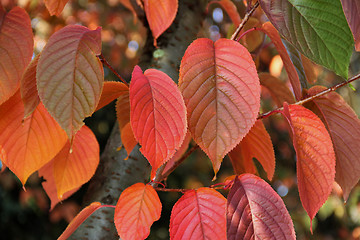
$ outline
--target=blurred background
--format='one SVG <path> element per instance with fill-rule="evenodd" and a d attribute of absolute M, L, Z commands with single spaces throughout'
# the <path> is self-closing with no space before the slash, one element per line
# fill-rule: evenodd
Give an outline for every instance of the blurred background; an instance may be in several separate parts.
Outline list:
<path fill-rule="evenodd" d="M 34 56 L 43 49 L 49 37 L 56 31 L 69 24 L 80 24 L 92 29 L 102 26 L 103 54 L 107 60 L 120 74 L 124 78 L 129 81 L 132 70 L 137 62 L 146 39 L 146 30 L 127 8 L 120 4 L 120 0 L 74 0 L 67 4 L 60 17 L 50 16 L 42 0 L 0 0 L 1 4 L 9 11 L 16 4 L 26 9 L 30 16 L 35 39 L 35 49 Z M 277 114 L 263 120 L 273 142 L 276 156 L 276 169 L 274 179 L 269 183 L 282 198 L 293 220 L 298 239 L 321 239 L 325 240 L 342 239 L 360 239 L 360 185 L 354 188 L 347 202 L 344 203 L 340 187 L 335 182 L 332 194 L 320 210 L 313 222 L 314 232 L 311 236 L 309 219 L 300 202 L 296 179 L 296 159 L 285 121 Z M 86 184 L 71 197 L 59 204 L 49 213 L 50 202 L 41 186 L 41 180 L 36 173 L 31 176 L 24 192 L 20 182 L 10 170 L 6 170 L 0 174 L 0 225 L 1 239 L 27 240 L 38 239 L 56 239 L 75 215 L 79 212 L 83 195 L 86 191 Z M 230 160 L 226 157 L 219 172 L 217 181 L 212 183 L 213 173 L 211 163 L 201 150 L 196 150 L 184 163 L 169 176 L 167 183 L 168 188 L 195 188 L 221 182 L 233 173 Z M 268 72 L 284 81 L 288 80 L 282 61 L 273 45 L 262 33 L 254 31 L 242 38 L 242 44 L 247 47 L 252 54 L 260 72 Z M 199 36 L 216 40 L 222 37 L 230 37 L 235 28 L 228 15 L 216 4 L 211 4 Z M 86 123 L 96 135 L 102 151 L 115 121 L 114 103 L 94 113 L 91 118 L 86 119 Z M 149 239 L 169 239 L 168 227 L 172 207 L 179 197 L 180 193 L 167 193 L 159 192 L 163 205 L 162 217 L 152 227 Z M 317 84 L 331 86 L 344 80 L 329 71 L 314 64 L 314 72 Z M 360 111 L 360 93 L 346 86 L 338 91 L 359 115 Z M 269 92 L 263 88 L 261 113 L 276 108 Z M 245 30 L 267 20 L 259 8 L 246 25 Z M 360 55 L 354 52 L 351 63 L 349 77 L 360 72 Z M 242 0 L 234 1 L 242 17 L 247 9 Z M 105 68 L 105 80 L 117 81 L 114 74 Z M 254 160 L 260 176 L 267 179 L 260 165 Z M 353 82 L 354 89 L 360 88 L 359 82 Z"/>

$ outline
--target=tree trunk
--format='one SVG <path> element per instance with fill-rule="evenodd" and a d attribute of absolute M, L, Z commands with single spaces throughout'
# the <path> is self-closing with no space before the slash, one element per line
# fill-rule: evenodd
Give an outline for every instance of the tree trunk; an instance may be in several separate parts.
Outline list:
<path fill-rule="evenodd" d="M 140 152 L 138 145 L 131 153 L 128 160 L 123 160 L 128 156 L 124 148 L 119 151 L 116 149 L 121 145 L 120 132 L 117 124 L 115 124 L 105 149 L 101 156 L 100 163 L 95 175 L 90 182 L 89 188 L 84 198 L 83 208 L 93 202 L 99 201 L 103 204 L 108 204 L 115 205 L 122 191 L 128 187 L 138 182 L 148 182 L 151 169 L 147 161 Z M 144 48 L 139 64 L 143 71 L 148 68 L 155 68 L 167 73 L 176 83 L 178 79 L 178 70 L 180 65 L 180 61 L 188 45 L 195 39 L 203 21 L 205 9 L 207 1 L 203 0 L 196 1 L 190 0 L 179 0 L 179 7 L 176 19 L 169 29 L 158 39 L 158 49 L 154 48 L 153 43 L 153 39 L 150 31 L 148 31 L 147 41 Z M 79 227 L 69 239 L 117 239 L 119 238 L 114 225 L 114 209 L 110 208 L 103 208 L 92 215 Z"/>

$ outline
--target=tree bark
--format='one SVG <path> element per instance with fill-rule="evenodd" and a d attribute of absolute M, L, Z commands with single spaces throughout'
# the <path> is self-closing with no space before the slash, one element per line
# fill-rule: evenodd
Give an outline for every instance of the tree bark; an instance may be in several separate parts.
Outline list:
<path fill-rule="evenodd" d="M 115 124 L 105 149 L 101 156 L 100 163 L 95 175 L 90 182 L 89 188 L 84 198 L 83 208 L 93 202 L 99 201 L 103 204 L 108 204 L 115 205 L 122 191 L 128 187 L 138 182 L 148 182 L 151 169 L 147 161 L 140 152 L 138 145 L 131 153 L 128 160 L 124 160 L 127 156 L 125 149 L 123 148 L 119 151 L 116 149 L 121 145 L 120 132 L 117 124 Z M 205 14 L 206 0 L 179 0 L 179 7 L 176 19 L 170 27 L 158 40 L 158 48 L 153 47 L 153 38 L 149 29 L 147 39 L 139 64 L 143 71 L 148 68 L 155 68 L 167 73 L 176 83 L 178 79 L 178 70 L 180 65 L 180 61 L 188 45 L 196 38 Z M 114 225 L 114 209 L 110 208 L 103 208 L 89 217 L 74 233 L 69 239 L 117 239 L 119 238 Z"/>

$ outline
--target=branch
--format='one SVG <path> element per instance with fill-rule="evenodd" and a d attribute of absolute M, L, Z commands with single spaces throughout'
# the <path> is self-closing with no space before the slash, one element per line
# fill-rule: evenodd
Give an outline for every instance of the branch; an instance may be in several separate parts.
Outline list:
<path fill-rule="evenodd" d="M 238 27 L 230 39 L 233 40 L 239 41 L 235 39 L 237 38 L 237 37 L 240 32 L 249 19 L 249 18 L 253 13 L 259 5 L 259 2 L 257 1 L 248 12 L 247 11 L 242 21 L 239 25 Z"/>
<path fill-rule="evenodd" d="M 324 90 L 315 95 L 311 96 L 299 101 L 294 103 L 296 105 L 301 105 L 313 100 L 326 94 L 336 90 L 337 89 L 346 85 L 360 78 L 360 73 L 352 77 L 346 81 L 342 82 Z M 261 114 L 257 117 L 258 121 L 260 119 L 264 119 L 274 114 L 281 112 L 283 109 L 283 107 L 281 107 L 271 111 Z"/>
<path fill-rule="evenodd" d="M 108 67 L 123 83 L 127 86 L 129 87 L 128 83 L 121 77 L 113 67 L 109 64 L 101 52 L 100 56 L 99 54 L 98 57 L 102 63 Z"/>

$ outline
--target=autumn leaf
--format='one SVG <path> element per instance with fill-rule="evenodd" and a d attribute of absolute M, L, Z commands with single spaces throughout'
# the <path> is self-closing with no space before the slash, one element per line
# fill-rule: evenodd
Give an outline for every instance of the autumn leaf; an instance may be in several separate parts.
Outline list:
<path fill-rule="evenodd" d="M 20 84 L 20 88 L 21 96 L 24 106 L 24 118 L 28 117 L 36 108 L 40 102 L 40 101 L 37 90 L 36 81 L 36 70 L 40 54 L 38 54 L 31 62 L 26 69 L 21 79 Z"/>
<path fill-rule="evenodd" d="M 275 171 L 275 155 L 271 139 L 265 128 L 265 127 L 261 120 L 257 120 L 254 125 L 249 132 L 243 139 L 238 146 L 237 146 L 228 154 L 231 160 L 236 174 L 247 173 L 256 173 L 256 169 L 252 159 L 255 158 L 260 162 L 264 169 L 267 174 L 268 179 L 271 181 Z"/>
<path fill-rule="evenodd" d="M 280 107 L 284 104 L 282 102 L 295 103 L 295 101 L 294 96 L 290 90 L 284 82 L 268 73 L 261 73 L 259 74 L 260 84 L 265 87 L 269 90 L 272 97 L 278 107 Z"/>
<path fill-rule="evenodd" d="M 96 111 L 107 105 L 119 97 L 124 94 L 128 94 L 129 89 L 124 83 L 112 81 L 111 81 L 104 82 L 103 87 L 103 88 L 99 102 L 99 103 L 95 111 Z"/>
<path fill-rule="evenodd" d="M 258 114 L 260 103 L 260 86 L 256 68 L 251 56 L 244 46 L 238 43 L 227 39 L 221 39 L 215 42 L 209 39 L 202 38 L 196 40 L 188 47 L 182 60 L 180 68 L 179 87 L 183 95 L 187 109 L 189 129 L 194 140 L 209 157 L 212 161 L 215 174 L 218 172 L 223 158 L 227 153 L 235 147 L 248 132 L 255 122 Z"/>
<path fill-rule="evenodd" d="M 297 73 L 296 69 L 291 60 L 284 45 L 281 40 L 280 36 L 278 32 L 273 25 L 269 22 L 265 22 L 262 26 L 261 30 L 268 35 L 271 40 L 275 46 L 284 64 L 285 69 L 287 73 L 294 92 L 294 94 L 297 100 L 300 100 L 302 97 L 302 91 L 298 74 Z"/>
<path fill-rule="evenodd" d="M 78 130 L 84 125 L 83 120 L 94 112 L 99 101 L 103 85 L 103 67 L 100 61 L 96 56 L 101 53 L 101 27 L 94 30 L 89 30 L 88 28 L 76 25 L 70 25 L 58 31 L 50 37 L 48 42 L 41 54 L 38 64 L 36 77 L 39 96 L 44 105 L 53 117 L 66 132 L 70 140 Z"/>
<path fill-rule="evenodd" d="M 43 0 L 45 1 L 45 5 L 48 10 L 51 16 L 52 15 L 60 16 L 66 4 L 69 0 Z"/>
<path fill-rule="evenodd" d="M 57 190 L 58 198 L 62 199 L 63 194 L 69 191 L 79 187 L 88 181 L 94 174 L 99 162 L 99 145 L 95 136 L 87 126 L 83 126 L 77 133 L 74 138 L 72 145 L 68 141 L 58 154 L 53 158 L 54 170 L 54 177 Z"/>
<path fill-rule="evenodd" d="M 321 120 L 311 111 L 299 105 L 288 105 L 285 103 L 282 113 L 289 123 L 292 133 L 293 143 L 297 157 L 297 177 L 299 193 L 302 204 L 304 208 L 307 212 L 310 218 L 311 222 L 320 208 L 327 199 L 332 190 L 335 174 L 335 155 L 332 142 L 329 134 Z"/>
<path fill-rule="evenodd" d="M 141 183 L 136 183 L 123 191 L 120 196 L 115 209 L 114 220 L 117 231 L 121 239 L 126 240 L 141 240 L 147 238 L 150 232 L 150 228 L 154 221 L 156 221 L 160 218 L 162 206 L 159 198 L 156 192 L 152 186 Z"/>
<path fill-rule="evenodd" d="M 147 69 L 143 75 L 141 68 L 136 66 L 133 72 L 130 87 L 130 118 L 133 131 L 135 137 L 142 147 L 140 150 L 147 159 L 152 167 L 151 178 L 155 176 L 156 170 L 173 156 L 184 140 L 186 132 L 186 111 L 183 99 L 179 90 L 174 82 L 164 73 L 158 70 L 152 69 Z"/>
<path fill-rule="evenodd" d="M 0 5 L 0 79 L 0 104 L 4 103 L 8 99 L 15 94 L 19 87 L 20 82 L 23 73 L 28 64 L 31 60 L 33 53 L 33 46 L 34 44 L 32 30 L 30 17 L 25 10 L 15 6 L 9 13 L 6 13 Z"/>
<path fill-rule="evenodd" d="M 117 120 L 119 124 L 120 131 L 124 128 L 126 124 L 130 122 L 130 109 L 129 92 L 125 93 L 119 97 L 118 98 L 116 102 L 116 112 Z"/>
<path fill-rule="evenodd" d="M 121 140 L 128 155 L 130 155 L 130 154 L 135 146 L 136 146 L 138 142 L 136 140 L 133 133 L 130 122 L 129 121 L 121 130 Z"/>
<path fill-rule="evenodd" d="M 360 22 L 359 24 L 360 18 L 360 3 L 359 1 L 347 0 L 341 0 L 343 10 L 349 26 L 354 38 L 356 51 L 360 51 Z"/>
<path fill-rule="evenodd" d="M 261 239 L 281 239 L 285 240 L 296 239 L 294 228 L 291 218 L 281 198 L 265 181 L 258 177 L 251 174 L 243 174 L 243 175 L 236 177 L 227 199 L 227 240 L 240 239 L 244 240 Z"/>
<path fill-rule="evenodd" d="M 209 188 L 200 188 L 196 190 L 188 190 L 176 203 L 173 207 L 170 220 L 170 239 L 174 240 L 181 239 L 198 240 L 202 239 L 213 240 L 226 239 L 226 220 L 225 216 L 226 212 L 226 200 L 220 193 L 213 189 Z"/>
<path fill-rule="evenodd" d="M 0 145 L 3 151 L 1 159 L 12 172 L 19 178 L 23 185 L 31 174 L 39 169 L 52 159 L 61 149 L 65 144 L 67 139 L 66 134 L 49 114 L 41 103 L 28 118 L 23 119 L 24 113 L 24 107 L 22 103 L 19 90 L 13 97 L 0 106 Z"/>
<path fill-rule="evenodd" d="M 152 34 L 154 38 L 154 46 L 157 46 L 157 38 L 171 25 L 175 18 L 178 8 L 178 0 L 144 0 L 144 8 L 146 15 L 147 20 L 149 24 Z"/>
<path fill-rule="evenodd" d="M 52 160 L 44 166 L 43 167 L 39 169 L 38 174 L 39 172 L 39 177 L 42 177 L 45 181 L 42 182 L 42 185 L 46 193 L 50 199 L 51 204 L 50 209 L 51 212 L 57 204 L 61 201 L 65 200 L 78 190 L 80 187 L 74 189 L 67 192 L 63 194 L 62 198 L 60 200 L 58 197 L 55 181 L 54 176 L 54 161 Z"/>
<path fill-rule="evenodd" d="M 102 206 L 100 202 L 93 202 L 88 206 L 86 207 L 79 213 L 77 215 L 70 223 L 65 230 L 57 240 L 64 240 L 68 239 L 75 230 L 92 214 L 97 210 L 100 208 L 102 208 Z"/>
<path fill-rule="evenodd" d="M 358 182 L 360 178 L 360 120 L 354 111 L 338 93 L 334 92 L 330 92 L 313 100 L 313 105 L 310 109 L 314 111 L 323 121 L 329 131 L 334 147 L 336 158 L 336 170 L 335 179 L 339 184 L 343 190 L 344 199 L 347 200 L 352 189 Z M 314 95 L 326 89 L 325 87 L 319 86 L 315 86 L 308 90 L 309 95 Z"/>
<path fill-rule="evenodd" d="M 225 11 L 229 16 L 232 22 L 235 26 L 238 26 L 240 24 L 241 20 L 239 13 L 238 13 L 236 5 L 230 0 L 221 0 L 219 1 L 213 1 L 209 2 L 207 7 L 207 9 L 210 5 L 215 3 L 220 5 Z"/>

